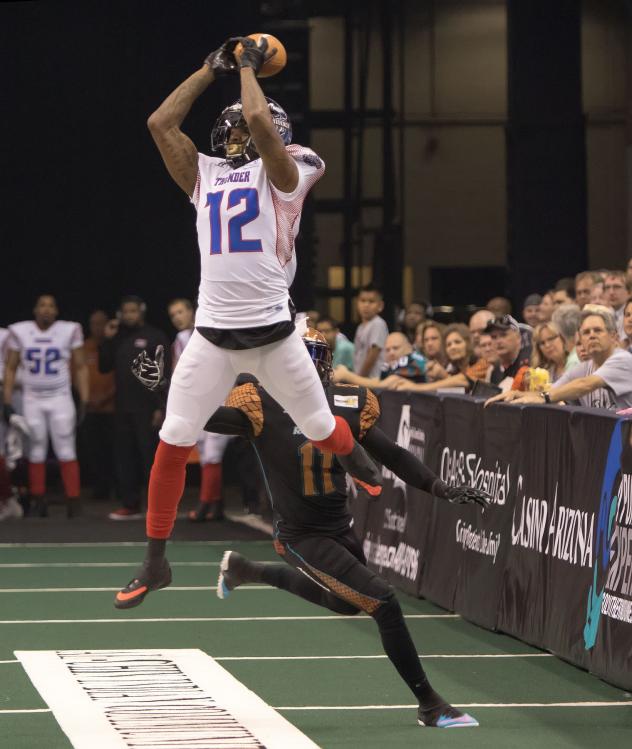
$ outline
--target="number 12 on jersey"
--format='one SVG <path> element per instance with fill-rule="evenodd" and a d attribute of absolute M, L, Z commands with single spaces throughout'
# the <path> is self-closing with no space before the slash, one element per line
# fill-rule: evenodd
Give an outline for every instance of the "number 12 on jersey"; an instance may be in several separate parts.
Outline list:
<path fill-rule="evenodd" d="M 210 232 L 210 255 L 222 254 L 222 239 L 227 228 L 228 252 L 262 252 L 262 242 L 258 239 L 244 239 L 242 235 L 243 228 L 257 218 L 260 212 L 258 191 L 254 188 L 236 188 L 225 194 L 225 191 L 208 192 L 206 204 L 209 208 Z M 242 211 L 235 213 L 226 221 L 228 211 L 240 205 Z"/>

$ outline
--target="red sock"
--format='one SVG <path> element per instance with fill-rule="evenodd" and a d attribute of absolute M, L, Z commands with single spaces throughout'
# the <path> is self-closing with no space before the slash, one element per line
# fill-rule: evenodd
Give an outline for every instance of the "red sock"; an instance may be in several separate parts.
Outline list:
<path fill-rule="evenodd" d="M 0 501 L 5 500 L 11 496 L 11 484 L 9 472 L 8 472 L 4 458 L 0 455 Z"/>
<path fill-rule="evenodd" d="M 352 452 L 354 444 L 354 438 L 348 423 L 341 416 L 335 416 L 336 425 L 333 432 L 324 440 L 316 441 L 312 440 L 312 444 L 320 450 L 330 452 L 337 454 L 347 455 Z"/>
<path fill-rule="evenodd" d="M 186 474 L 186 463 L 193 446 L 177 447 L 160 440 L 155 456 L 150 476 L 148 495 L 148 510 L 146 518 L 146 531 L 149 538 L 166 539 L 170 536 L 176 518 L 177 508 L 184 489 Z"/>
<path fill-rule="evenodd" d="M 209 463 L 201 466 L 200 501 L 206 503 L 216 502 L 220 500 L 221 495 L 222 473 L 222 463 Z"/>
<path fill-rule="evenodd" d="M 29 491 L 32 496 L 44 496 L 46 485 L 46 474 L 45 463 L 36 463 L 30 462 L 28 469 L 28 477 Z"/>
<path fill-rule="evenodd" d="M 79 497 L 80 493 L 80 478 L 79 465 L 77 460 L 71 461 L 61 461 L 59 462 L 62 481 L 66 497 L 70 499 L 75 499 Z"/>

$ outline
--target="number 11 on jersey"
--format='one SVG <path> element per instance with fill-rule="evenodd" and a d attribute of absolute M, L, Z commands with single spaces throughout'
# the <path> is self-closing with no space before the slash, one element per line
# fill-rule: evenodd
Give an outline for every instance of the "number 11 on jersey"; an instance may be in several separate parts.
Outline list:
<path fill-rule="evenodd" d="M 244 239 L 242 235 L 243 228 L 257 218 L 260 212 L 258 191 L 254 188 L 235 188 L 227 193 L 224 201 L 225 191 L 208 192 L 206 204 L 209 208 L 210 234 L 211 238 L 210 247 L 210 255 L 222 254 L 223 223 L 222 218 L 228 210 L 240 206 L 243 210 L 231 216 L 227 223 L 228 252 L 262 252 L 263 248 L 260 239 Z M 221 209 L 225 203 L 225 210 Z"/>

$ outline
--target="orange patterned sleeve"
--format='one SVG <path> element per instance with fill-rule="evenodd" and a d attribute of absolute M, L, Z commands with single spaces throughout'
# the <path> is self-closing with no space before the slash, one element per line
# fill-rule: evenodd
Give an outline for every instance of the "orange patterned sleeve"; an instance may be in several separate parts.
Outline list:
<path fill-rule="evenodd" d="M 489 367 L 488 361 L 480 357 L 476 362 L 467 368 L 465 373 L 468 378 L 472 380 L 478 380 L 485 381 Z"/>
<path fill-rule="evenodd" d="M 247 383 L 232 389 L 228 397 L 225 404 L 228 407 L 238 408 L 247 416 L 251 423 L 255 437 L 259 436 L 263 428 L 264 420 L 262 402 L 256 386 L 252 383 Z"/>
<path fill-rule="evenodd" d="M 367 388 L 366 395 L 367 393 L 366 401 L 360 415 L 360 439 L 362 439 L 368 430 L 376 423 L 380 416 L 380 407 L 378 399 L 372 391 Z"/>

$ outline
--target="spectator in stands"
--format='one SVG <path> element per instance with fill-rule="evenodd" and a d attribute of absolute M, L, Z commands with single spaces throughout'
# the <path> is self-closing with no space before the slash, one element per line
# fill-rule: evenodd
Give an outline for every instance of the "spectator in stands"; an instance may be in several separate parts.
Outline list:
<path fill-rule="evenodd" d="M 486 305 L 486 309 L 492 313 L 496 317 L 500 317 L 504 315 L 510 315 L 512 311 L 512 306 L 510 300 L 505 297 L 500 296 L 494 297 L 489 300 Z"/>
<path fill-rule="evenodd" d="M 486 333 L 480 333 L 479 340 L 478 351 L 481 357 L 487 361 L 492 367 L 497 364 L 499 360 L 495 348 L 493 339 L 491 335 Z"/>
<path fill-rule="evenodd" d="M 595 283 L 591 290 L 590 295 L 590 303 L 604 306 L 609 307 L 604 288 L 603 275 L 599 274 L 601 279 L 600 281 Z"/>
<path fill-rule="evenodd" d="M 356 331 L 354 342 L 354 371 L 362 377 L 379 378 L 383 361 L 383 349 L 388 332 L 388 327 L 385 321 L 379 316 L 384 306 L 381 290 L 370 284 L 361 289 L 357 301 L 357 308 L 361 322 Z"/>
<path fill-rule="evenodd" d="M 549 374 L 549 382 L 555 382 L 567 371 L 579 363 L 576 355 L 572 357 L 567 350 L 567 343 L 564 338 L 559 327 L 553 321 L 546 323 L 541 323 L 534 329 L 533 340 L 533 346 L 530 367 L 546 369 Z M 574 339 L 570 339 L 574 351 Z"/>
<path fill-rule="evenodd" d="M 340 365 L 346 366 L 348 370 L 353 370 L 354 345 L 344 336 L 340 335 L 339 323 L 331 317 L 325 316 L 321 316 L 315 328 L 324 335 L 331 350 L 333 355 L 332 366 L 335 368 Z"/>
<path fill-rule="evenodd" d="M 632 288 L 632 259 L 629 259 L 626 266 L 626 281 L 628 285 L 628 288 Z"/>
<path fill-rule="evenodd" d="M 542 299 L 541 295 L 535 293 L 527 296 L 524 302 L 522 314 L 524 322 L 533 328 L 539 323 L 538 313 L 538 309 Z"/>
<path fill-rule="evenodd" d="M 415 349 L 424 356 L 426 363 L 426 377 L 429 382 L 445 378 L 447 374 L 445 367 L 447 364 L 447 359 L 443 346 L 443 342 L 444 326 L 440 323 L 431 320 L 418 324 L 415 341 Z"/>
<path fill-rule="evenodd" d="M 591 302 L 591 292 L 596 283 L 602 283 L 602 279 L 599 274 L 591 271 L 585 271 L 577 274 L 575 278 L 575 300 L 580 309 L 580 310 L 587 304 Z"/>
<path fill-rule="evenodd" d="M 575 299 L 575 278 L 567 277 L 557 281 L 553 291 L 553 302 L 556 307 L 565 304 L 574 303 Z"/>
<path fill-rule="evenodd" d="M 632 353 L 632 298 L 626 302 L 624 309 L 624 315 L 623 319 L 624 337 L 621 341 L 622 348 L 626 349 Z"/>
<path fill-rule="evenodd" d="M 577 335 L 581 321 L 581 310 L 577 304 L 566 304 L 558 307 L 554 312 L 552 317 L 552 321 L 559 329 L 564 342 L 566 352 L 569 356 L 567 362 L 567 370 L 580 363 L 576 348 Z"/>
<path fill-rule="evenodd" d="M 107 314 L 101 309 L 93 311 L 89 318 L 89 335 L 84 344 L 89 382 L 89 395 L 86 407 L 86 416 L 78 432 L 79 442 L 79 452 L 82 476 L 86 482 L 92 485 L 92 494 L 95 499 L 108 499 L 114 487 L 114 403 L 115 387 L 113 372 L 103 373 L 99 372 L 99 349 L 105 337 L 105 327 L 109 319 Z"/>
<path fill-rule="evenodd" d="M 375 389 L 387 387 L 400 377 L 413 382 L 426 382 L 425 374 L 426 362 L 425 358 L 413 349 L 411 344 L 404 332 L 393 332 L 387 336 L 384 347 L 384 361 L 379 378 L 367 378 L 350 371 L 342 364 L 334 370 L 334 382 L 346 382 Z"/>
<path fill-rule="evenodd" d="M 404 312 L 401 330 L 408 338 L 411 344 L 414 344 L 415 340 L 417 327 L 427 319 L 427 306 L 424 302 L 412 301 L 406 308 Z"/>
<path fill-rule="evenodd" d="M 308 327 L 316 328 L 316 327 L 321 317 L 320 311 L 313 309 L 306 311 L 306 315 L 308 319 Z"/>
<path fill-rule="evenodd" d="M 629 297 L 629 291 L 626 279 L 626 274 L 622 271 L 608 271 L 605 276 L 603 288 L 608 305 L 614 310 L 615 321 L 618 335 L 621 339 L 625 337 L 623 326 L 623 312 L 625 304 Z"/>
<path fill-rule="evenodd" d="M 543 294 L 541 302 L 538 309 L 538 318 L 539 322 L 546 322 L 550 321 L 555 306 L 553 298 L 553 291 L 551 290 Z"/>
<path fill-rule="evenodd" d="M 472 339 L 475 353 L 479 355 L 478 351 L 479 337 L 481 333 L 485 328 L 488 322 L 496 316 L 488 309 L 484 310 L 479 310 L 473 313 L 470 318 L 468 324 L 469 331 Z"/>
<path fill-rule="evenodd" d="M 579 401 L 582 406 L 602 408 L 615 411 L 632 407 L 632 354 L 619 348 L 615 319 L 611 311 L 604 307 L 594 308 L 582 311 L 582 322 L 580 328 L 580 336 L 590 358 L 564 374 L 548 392 L 539 393 L 510 391 L 494 397 L 487 401 L 486 405 L 498 401 L 508 401 L 518 403 L 563 403 L 571 401 Z"/>
<path fill-rule="evenodd" d="M 491 335 L 498 356 L 498 360 L 491 373 L 490 381 L 504 389 L 510 388 L 516 375 L 521 367 L 529 365 L 531 354 L 531 347 L 523 345 L 520 326 L 514 318 L 509 315 L 489 321 L 484 332 Z"/>
<path fill-rule="evenodd" d="M 102 373 L 114 372 L 116 389 L 115 398 L 115 460 L 118 489 L 123 506 L 109 514 L 111 520 L 128 520 L 142 517 L 141 506 L 141 494 L 147 484 L 157 442 L 157 431 L 164 415 L 158 396 L 141 385 L 131 372 L 131 363 L 145 349 L 153 356 L 158 345 L 164 346 L 168 371 L 169 357 L 169 341 L 163 332 L 145 323 L 145 304 L 138 296 L 127 296 L 122 301 L 116 318 L 109 321 L 105 327 L 105 337 L 99 349 L 99 368 Z"/>
<path fill-rule="evenodd" d="M 425 392 L 449 388 L 463 388 L 467 393 L 477 380 L 485 381 L 488 377 L 491 369 L 487 361 L 477 356 L 474 352 L 472 338 L 466 325 L 459 323 L 452 323 L 445 328 L 444 345 L 449 362 L 447 366 L 448 377 L 431 383 L 421 383 L 417 384 L 402 378 L 393 379 L 389 378 L 387 385 L 389 389 Z"/>

